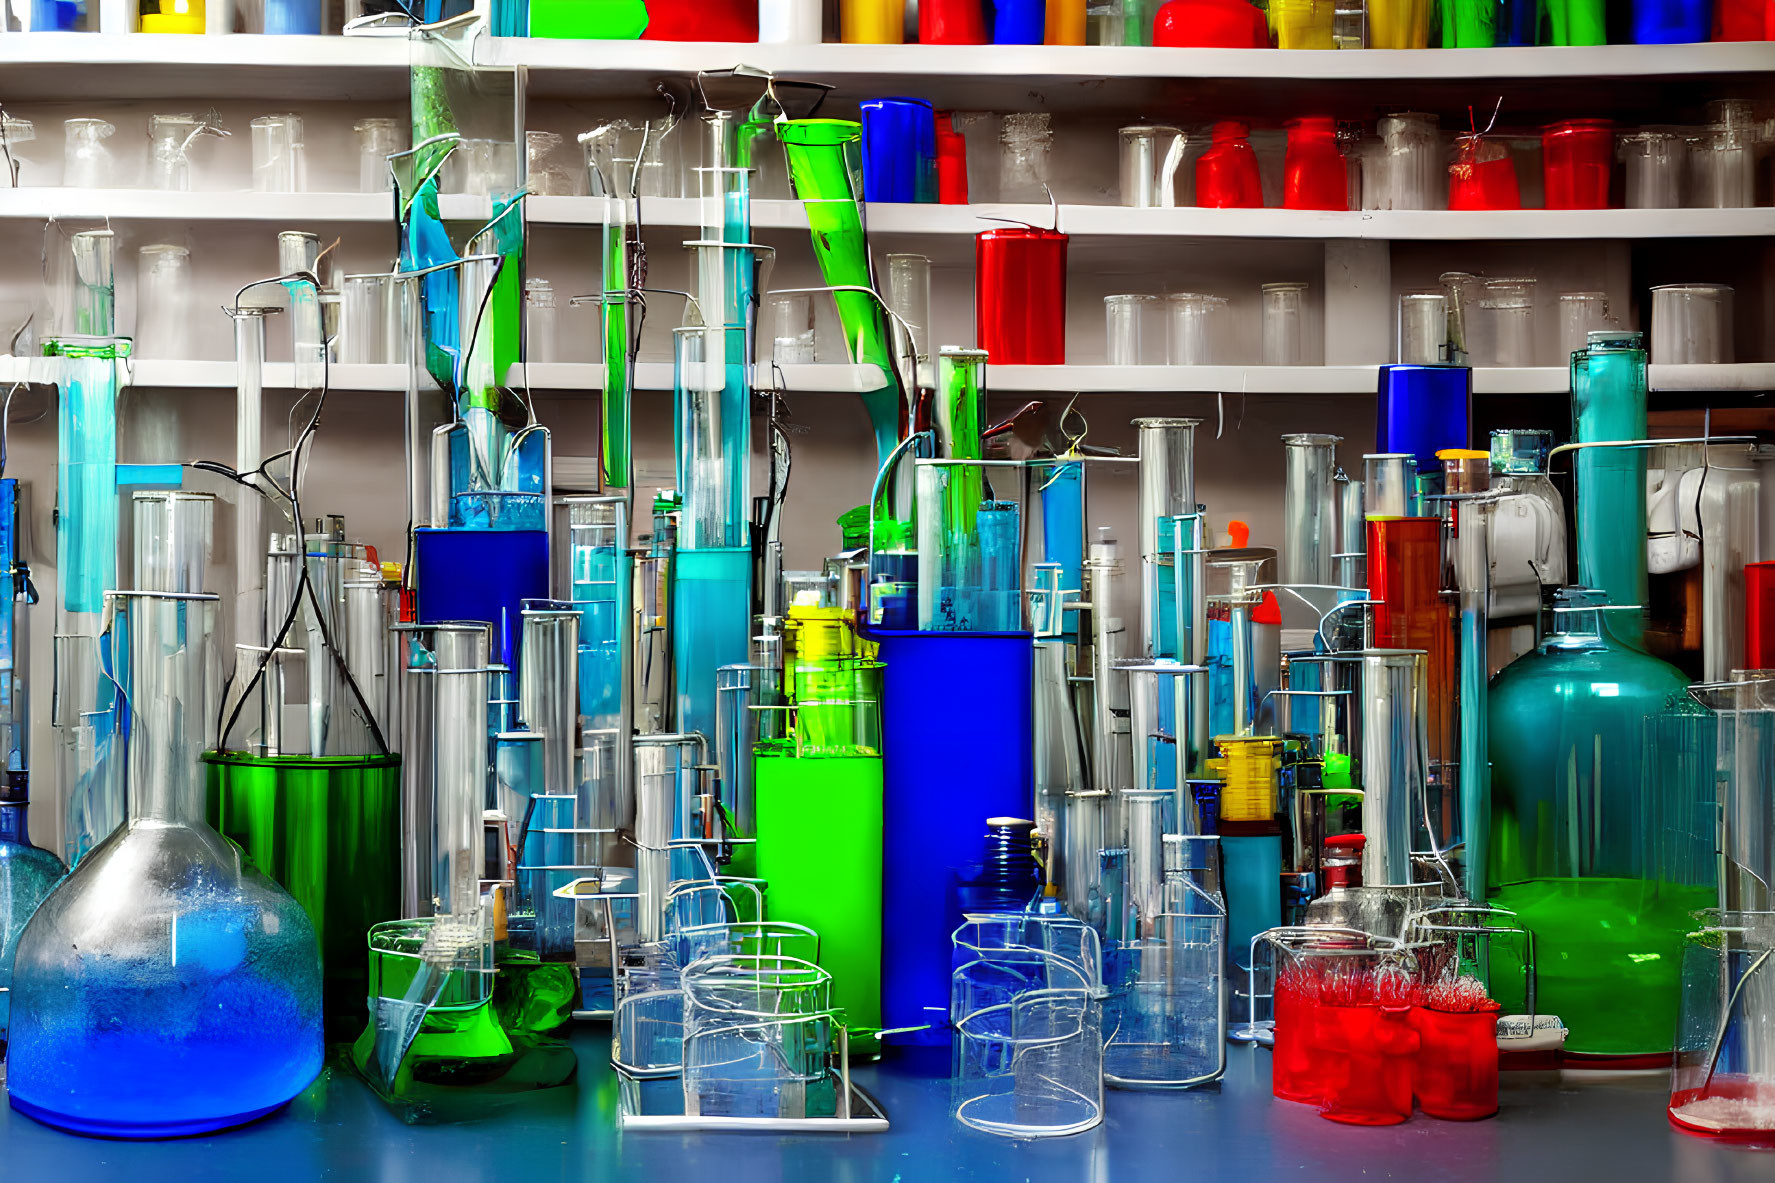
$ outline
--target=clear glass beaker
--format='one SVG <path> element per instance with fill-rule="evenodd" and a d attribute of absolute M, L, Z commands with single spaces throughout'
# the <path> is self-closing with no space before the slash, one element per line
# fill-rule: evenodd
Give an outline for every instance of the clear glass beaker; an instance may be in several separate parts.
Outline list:
<path fill-rule="evenodd" d="M 1266 283 L 1261 290 L 1261 365 L 1305 365 L 1305 328 L 1304 324 L 1306 283 Z"/>
<path fill-rule="evenodd" d="M 1626 181 L 1625 190 L 1626 208 L 1679 208 L 1682 204 L 1682 193 L 1687 154 L 1687 143 L 1684 137 L 1673 132 L 1643 130 L 1620 136 L 1618 154 L 1625 167 Z"/>
<path fill-rule="evenodd" d="M 394 118 L 375 117 L 358 120 L 354 125 L 359 157 L 359 192 L 389 192 L 392 187 L 392 177 L 388 157 L 402 151 L 407 144 L 403 122 Z"/>
<path fill-rule="evenodd" d="M 1775 1044 L 1771 1037 L 1775 1009 L 1775 912 L 1709 911 L 1699 926 L 1685 937 L 1682 964 L 1682 997 L 1668 1110 L 1671 1121 L 1686 1132 L 1730 1142 L 1767 1146 L 1775 1137 Z"/>
<path fill-rule="evenodd" d="M 767 338 L 771 343 L 771 359 L 780 365 L 811 364 L 816 360 L 815 309 L 811 294 L 804 293 L 770 294 L 766 301 Z"/>
<path fill-rule="evenodd" d="M 558 361 L 558 324 L 556 294 L 549 281 L 539 278 L 526 279 L 524 287 L 525 343 L 525 359 L 527 363 L 552 363 Z"/>
<path fill-rule="evenodd" d="M 1690 190 L 1688 204 L 1692 208 L 1748 208 L 1756 205 L 1758 157 L 1763 138 L 1761 124 L 1755 119 L 1753 105 L 1745 100 L 1725 99 L 1707 103 L 1707 124 L 1701 135 L 1689 141 Z"/>
<path fill-rule="evenodd" d="M 7 115 L 0 117 L 0 165 L 5 166 L 0 176 L 6 186 L 19 188 L 23 161 L 20 155 L 21 146 L 36 140 L 35 125 L 29 120 Z"/>
<path fill-rule="evenodd" d="M 682 120 L 663 127 L 658 123 L 636 124 L 623 118 L 599 123 L 578 137 L 585 156 L 590 192 L 594 195 L 673 197 L 684 195 L 685 186 Z"/>
<path fill-rule="evenodd" d="M 1141 208 L 1176 206 L 1176 176 L 1183 159 L 1185 142 L 1183 133 L 1177 127 L 1140 125 L 1121 128 L 1119 132 L 1119 154 L 1120 200 L 1122 205 Z"/>
<path fill-rule="evenodd" d="M 302 117 L 294 114 L 260 116 L 251 121 L 253 187 L 255 191 L 285 193 L 306 191 L 306 163 Z"/>
<path fill-rule="evenodd" d="M 716 1116 L 782 1118 L 831 1117 L 837 1113 L 836 1085 L 826 1063 L 834 1048 L 837 1022 L 831 1008 L 831 975 L 821 968 L 792 957 L 746 954 L 705 958 L 684 968 L 681 979 L 685 997 L 683 1063 L 685 1113 Z"/>
<path fill-rule="evenodd" d="M 403 360 L 407 347 L 403 289 L 400 281 L 389 274 L 346 275 L 342 281 L 342 327 L 339 344 L 340 362 L 358 364 L 387 364 Z"/>
<path fill-rule="evenodd" d="M 1171 365 L 1217 365 L 1217 342 L 1223 330 L 1224 311 L 1230 303 L 1226 298 L 1209 294 L 1184 292 L 1167 295 L 1164 299 L 1167 325 L 1167 362 Z"/>
<path fill-rule="evenodd" d="M 64 166 L 62 186 L 66 188 L 108 188 L 115 183 L 114 160 L 104 142 L 115 133 L 115 127 L 104 119 L 90 118 L 77 118 L 65 120 Z"/>
<path fill-rule="evenodd" d="M 1524 277 L 1488 278 L 1481 281 L 1481 294 L 1478 306 L 1490 340 L 1489 365 L 1502 367 L 1529 367 L 1535 365 L 1535 300 L 1536 280 Z"/>
<path fill-rule="evenodd" d="M 1734 360 L 1733 307 L 1733 287 L 1717 284 L 1678 284 L 1652 287 L 1651 334 L 1651 360 L 1657 364 L 1728 364 Z"/>
<path fill-rule="evenodd" d="M 556 133 L 545 131 L 528 131 L 525 136 L 526 148 L 526 189 L 530 194 L 542 196 L 571 196 L 577 191 L 570 172 L 556 162 L 556 155 L 563 142 L 563 137 Z"/>
<path fill-rule="evenodd" d="M 1399 302 L 1397 361 L 1404 365 L 1434 365 L 1442 363 L 1447 334 L 1447 295 L 1441 291 L 1402 292 Z"/>
<path fill-rule="evenodd" d="M 191 270 L 189 249 L 171 244 L 156 244 L 140 247 L 137 277 L 137 320 L 133 351 L 134 356 L 152 359 L 186 359 L 192 356 L 190 330 Z"/>
<path fill-rule="evenodd" d="M 1094 1127 L 1102 1120 L 1104 1052 L 1101 1003 L 1095 990 L 1082 984 L 1023 990 L 1014 994 L 1010 1001 L 969 1011 L 956 1019 L 955 1118 L 971 1128 L 1005 1137 L 1034 1138 L 1074 1134 Z M 1065 962 L 1053 961 L 1053 976 L 1063 980 L 1076 973 Z"/>
<path fill-rule="evenodd" d="M 1610 328 L 1611 320 L 1607 295 L 1603 292 L 1584 291 L 1559 293 L 1558 308 L 1559 355 L 1568 361 L 1570 354 L 1587 346 L 1590 332 Z"/>
<path fill-rule="evenodd" d="M 911 335 L 913 355 L 921 362 L 930 358 L 931 306 L 931 279 L 929 258 L 921 254 L 896 253 L 887 255 L 888 275 L 887 303 L 890 310 L 904 322 Z"/>
<path fill-rule="evenodd" d="M 1106 296 L 1104 300 L 1106 315 L 1106 362 L 1111 365 L 1141 365 L 1147 362 L 1143 343 L 1145 322 L 1149 312 L 1156 304 L 1156 298 L 1148 295 L 1122 294 Z"/>
<path fill-rule="evenodd" d="M 1000 133 L 1001 151 L 998 201 L 1010 203 L 1049 204 L 1048 189 L 1052 135 L 1050 115 L 1046 113 L 1014 113 L 1003 116 Z"/>
<path fill-rule="evenodd" d="M 1377 124 L 1382 147 L 1375 158 L 1376 185 L 1364 175 L 1364 208 L 1438 210 L 1446 204 L 1446 171 L 1443 165 L 1438 121 L 1435 115 L 1413 112 L 1401 112 L 1381 118 Z"/>
<path fill-rule="evenodd" d="M 192 187 L 188 148 L 205 124 L 192 114 L 157 114 L 149 117 L 150 152 L 148 188 L 167 191 L 189 191 Z"/>

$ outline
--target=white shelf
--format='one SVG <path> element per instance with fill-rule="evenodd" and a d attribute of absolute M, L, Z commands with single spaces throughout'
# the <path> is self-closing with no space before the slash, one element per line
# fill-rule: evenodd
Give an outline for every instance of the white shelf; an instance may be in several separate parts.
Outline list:
<path fill-rule="evenodd" d="M 250 95 L 259 100 L 389 100 L 407 96 L 411 48 L 406 37 L 142 35 L 144 34 L 40 33 L 0 37 L 0 72 L 7 102 L 118 99 L 151 100 L 178 98 L 212 101 L 222 95 Z"/>

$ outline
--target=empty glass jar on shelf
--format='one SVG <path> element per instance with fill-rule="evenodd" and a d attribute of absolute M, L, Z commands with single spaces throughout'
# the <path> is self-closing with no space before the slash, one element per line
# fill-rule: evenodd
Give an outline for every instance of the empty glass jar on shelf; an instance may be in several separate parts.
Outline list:
<path fill-rule="evenodd" d="M 116 185 L 114 160 L 105 143 L 115 132 L 115 126 L 100 118 L 75 118 L 64 121 L 64 167 L 62 185 L 68 188 L 107 188 Z"/>

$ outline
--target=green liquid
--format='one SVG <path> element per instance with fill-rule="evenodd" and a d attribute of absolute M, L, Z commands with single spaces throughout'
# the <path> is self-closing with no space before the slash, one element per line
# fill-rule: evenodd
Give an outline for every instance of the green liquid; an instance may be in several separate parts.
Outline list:
<path fill-rule="evenodd" d="M 1674 1044 L 1680 996 L 1683 937 L 1695 927 L 1693 912 L 1714 906 L 1714 889 L 1614 878 L 1528 880 L 1495 889 L 1491 902 L 1516 912 L 1519 925 L 1534 933 L 1537 976 L 1536 1011 L 1559 1016 L 1568 1030 L 1567 1051 L 1597 1055 L 1644 1055 L 1668 1053 Z M 1520 940 L 1500 939 L 1492 941 L 1491 992 L 1507 1013 L 1526 1011 Z"/>

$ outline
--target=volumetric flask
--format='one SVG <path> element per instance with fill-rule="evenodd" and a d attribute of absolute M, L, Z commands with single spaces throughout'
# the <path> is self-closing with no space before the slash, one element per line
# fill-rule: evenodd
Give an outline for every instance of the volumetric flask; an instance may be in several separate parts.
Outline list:
<path fill-rule="evenodd" d="M 1133 294 L 1105 296 L 1106 324 L 1106 360 L 1109 365 L 1140 365 L 1146 362 L 1143 346 L 1144 325 L 1149 309 L 1157 302 L 1153 296 Z"/>
<path fill-rule="evenodd" d="M 392 187 L 392 177 L 388 157 L 404 150 L 406 141 L 401 121 L 392 118 L 377 117 L 358 120 L 354 126 L 359 156 L 359 192 L 389 192 Z"/>
<path fill-rule="evenodd" d="M 1176 176 L 1183 159 L 1185 144 L 1184 134 L 1177 128 L 1170 126 L 1132 126 L 1119 129 L 1120 200 L 1122 205 L 1142 208 L 1176 206 Z"/>
<path fill-rule="evenodd" d="M 294 114 L 260 116 L 250 122 L 252 153 L 253 187 L 255 191 L 287 193 L 306 191 L 306 165 L 302 117 Z"/>
<path fill-rule="evenodd" d="M 1625 202 L 1627 209 L 1680 208 L 1687 151 L 1686 139 L 1676 133 L 1645 130 L 1620 137 L 1618 154 L 1625 167 Z"/>
<path fill-rule="evenodd" d="M 1558 297 L 1559 355 L 1569 361 L 1570 354 L 1587 347 L 1590 332 L 1610 328 L 1609 307 L 1606 292 L 1563 292 Z"/>
<path fill-rule="evenodd" d="M 104 142 L 116 132 L 114 126 L 105 120 L 93 118 L 77 118 L 64 121 L 65 130 L 63 188 L 105 188 L 114 185 L 114 161 Z"/>
<path fill-rule="evenodd" d="M 1683 284 L 1652 287 L 1651 340 L 1650 360 L 1656 364 L 1728 364 L 1734 360 L 1733 317 L 1733 290 L 1730 286 L 1715 284 Z"/>
<path fill-rule="evenodd" d="M 1261 344 L 1261 365 L 1305 365 L 1304 303 L 1307 285 L 1303 283 L 1274 283 L 1262 285 Z"/>
<path fill-rule="evenodd" d="M 1489 364 L 1502 367 L 1527 367 L 1535 365 L 1535 279 L 1513 277 L 1482 280 L 1479 306 L 1482 321 L 1490 339 L 1491 350 Z"/>
<path fill-rule="evenodd" d="M 1004 116 L 1001 128 L 1001 152 L 999 186 L 1000 202 L 1047 204 L 1052 132 L 1048 113 L 1014 113 Z"/>
<path fill-rule="evenodd" d="M 767 295 L 766 321 L 772 346 L 771 359 L 781 365 L 813 363 L 816 358 L 815 341 L 815 311 L 811 295 L 803 293 Z"/>
<path fill-rule="evenodd" d="M 1222 330 L 1223 313 L 1229 302 L 1223 297 L 1199 293 L 1175 293 L 1164 297 L 1167 328 L 1167 363 L 1173 365 L 1216 365 L 1216 337 Z"/>
<path fill-rule="evenodd" d="M 1447 296 L 1441 291 L 1404 292 L 1400 297 L 1399 310 L 1397 360 L 1400 365 L 1434 365 L 1442 363 L 1447 333 Z"/>
<path fill-rule="evenodd" d="M 189 251 L 181 245 L 156 244 L 140 247 L 137 277 L 137 321 L 133 352 L 135 356 L 153 359 L 185 359 L 191 356 L 190 325 L 191 271 Z"/>

